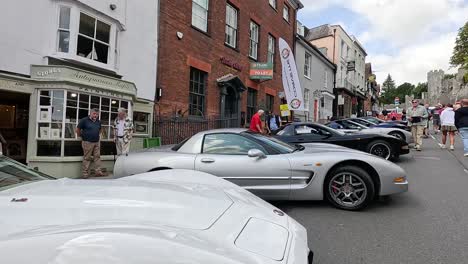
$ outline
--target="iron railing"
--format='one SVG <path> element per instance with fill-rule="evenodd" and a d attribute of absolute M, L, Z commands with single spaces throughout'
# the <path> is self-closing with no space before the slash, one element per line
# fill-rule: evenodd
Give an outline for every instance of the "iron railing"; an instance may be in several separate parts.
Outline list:
<path fill-rule="evenodd" d="M 161 118 L 163 119 L 158 119 L 154 122 L 154 126 L 155 136 L 161 137 L 161 144 L 165 145 L 170 144 L 178 144 L 186 138 L 191 136 L 199 132 L 206 130 L 224 128 L 233 128 L 240 127 L 240 120 L 237 118 L 210 118 L 206 119 L 190 118 Z"/>

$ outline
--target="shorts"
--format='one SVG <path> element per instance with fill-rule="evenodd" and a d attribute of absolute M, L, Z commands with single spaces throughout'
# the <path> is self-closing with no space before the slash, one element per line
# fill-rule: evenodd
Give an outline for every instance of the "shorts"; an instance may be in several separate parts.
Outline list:
<path fill-rule="evenodd" d="M 441 125 L 440 119 L 433 119 L 433 125 L 436 126 L 440 126 L 440 123 Z"/>
<path fill-rule="evenodd" d="M 457 131 L 456 127 L 451 125 L 443 125 L 441 130 L 443 131 L 441 132 L 453 132 Z"/>

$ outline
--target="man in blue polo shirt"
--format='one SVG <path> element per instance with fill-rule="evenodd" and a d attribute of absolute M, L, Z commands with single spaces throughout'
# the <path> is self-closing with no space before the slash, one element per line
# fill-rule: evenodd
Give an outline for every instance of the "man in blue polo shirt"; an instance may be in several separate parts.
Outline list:
<path fill-rule="evenodd" d="M 89 178 L 89 168 L 92 160 L 94 162 L 95 168 L 95 176 L 104 176 L 101 170 L 100 151 L 100 137 L 101 123 L 98 118 L 99 114 L 99 109 L 91 109 L 90 115 L 80 120 L 76 130 L 77 135 L 82 138 L 83 157 L 82 168 L 82 178 Z"/>

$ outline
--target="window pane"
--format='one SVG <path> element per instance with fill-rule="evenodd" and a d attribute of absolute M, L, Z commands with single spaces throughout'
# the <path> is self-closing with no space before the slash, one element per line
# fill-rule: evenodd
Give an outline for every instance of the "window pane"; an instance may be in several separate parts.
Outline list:
<path fill-rule="evenodd" d="M 68 52 L 69 50 L 69 39 L 70 33 L 67 31 L 59 31 L 59 40 L 58 51 L 61 52 Z"/>
<path fill-rule="evenodd" d="M 199 6 L 205 8 L 203 9 L 208 9 L 208 5 L 209 1 L 207 0 L 193 0 L 193 2 L 199 5 Z"/>
<path fill-rule="evenodd" d="M 126 109 L 127 111 L 128 109 L 128 101 L 121 101 L 121 107 Z"/>
<path fill-rule="evenodd" d="M 93 59 L 100 62 L 105 63 L 107 63 L 108 59 L 108 51 L 109 47 L 107 45 L 97 42 L 94 43 L 95 50 L 95 54 L 93 55 Z"/>
<path fill-rule="evenodd" d="M 61 141 L 44 141 L 41 140 L 37 141 L 37 156 L 48 156 L 57 157 L 61 156 Z"/>
<path fill-rule="evenodd" d="M 39 123 L 38 126 L 38 133 L 37 137 L 43 139 L 49 139 L 50 137 L 50 128 L 49 123 Z"/>
<path fill-rule="evenodd" d="M 79 112 L 78 119 L 81 119 L 88 116 L 89 115 L 88 113 L 88 109 L 79 109 Z"/>
<path fill-rule="evenodd" d="M 65 138 L 76 138 L 76 133 L 75 135 L 76 128 L 76 124 L 74 123 L 66 123 L 65 126 Z"/>
<path fill-rule="evenodd" d="M 100 114 L 100 119 L 102 123 L 102 125 L 109 125 L 109 120 L 110 116 L 109 112 L 103 111 Z"/>
<path fill-rule="evenodd" d="M 40 98 L 40 105 L 43 106 L 47 106 L 51 105 L 51 101 L 50 97 L 46 97 L 42 96 Z"/>
<path fill-rule="evenodd" d="M 70 122 L 75 123 L 77 120 L 77 109 L 72 107 L 67 107 L 66 114 L 66 122 Z"/>
<path fill-rule="evenodd" d="M 108 98 L 104 98 L 104 96 L 101 100 L 101 110 L 104 111 L 109 111 L 110 99 Z"/>
<path fill-rule="evenodd" d="M 62 121 L 63 119 L 63 99 L 56 99 L 54 98 L 52 102 L 53 102 L 52 107 L 52 121 Z"/>
<path fill-rule="evenodd" d="M 109 43 L 110 33 L 110 29 L 111 29 L 110 25 L 104 23 L 100 21 L 97 21 L 96 35 L 96 39 L 97 39 L 106 43 Z"/>
<path fill-rule="evenodd" d="M 89 107 L 89 95 L 84 94 L 80 94 L 79 101 L 80 103 L 79 104 L 80 108 L 84 108 L 88 109 Z"/>
<path fill-rule="evenodd" d="M 64 144 L 64 156 L 83 156 L 83 152 L 81 144 L 81 141 L 65 141 Z"/>
<path fill-rule="evenodd" d="M 94 108 L 99 110 L 100 106 L 99 107 L 100 103 L 100 97 L 95 96 L 91 96 L 91 104 L 90 108 L 92 109 Z"/>
<path fill-rule="evenodd" d="M 149 115 L 148 113 L 138 112 L 134 112 L 133 117 L 133 118 L 135 125 L 135 132 L 141 134 L 148 134 L 148 125 Z"/>
<path fill-rule="evenodd" d="M 216 154 L 246 155 L 250 149 L 257 149 L 261 150 L 266 154 L 266 150 L 260 145 L 242 136 L 233 134 L 213 134 L 205 136 L 203 147 L 203 153 Z"/>
<path fill-rule="evenodd" d="M 117 112 L 119 107 L 119 101 L 117 100 L 112 99 L 111 102 L 111 112 Z"/>
<path fill-rule="evenodd" d="M 59 28 L 64 29 L 69 29 L 70 17 L 70 9 L 71 8 L 62 6 L 61 8 L 60 6 L 59 24 Z"/>
<path fill-rule="evenodd" d="M 51 124 L 50 137 L 52 139 L 61 139 L 62 137 L 62 123 L 53 123 Z"/>
<path fill-rule="evenodd" d="M 96 21 L 95 19 L 83 13 L 80 13 L 79 33 L 86 35 L 90 37 L 94 38 L 95 23 Z"/>
<path fill-rule="evenodd" d="M 40 94 L 42 96 L 51 96 L 51 91 L 41 91 Z"/>
<path fill-rule="evenodd" d="M 77 55 L 83 57 L 91 59 L 92 58 L 93 42 L 93 41 L 87 38 L 82 36 L 78 36 L 77 53 Z"/>
<path fill-rule="evenodd" d="M 73 92 L 67 92 L 67 106 L 70 106 L 77 107 L 77 101 L 78 97 L 77 93 Z"/>

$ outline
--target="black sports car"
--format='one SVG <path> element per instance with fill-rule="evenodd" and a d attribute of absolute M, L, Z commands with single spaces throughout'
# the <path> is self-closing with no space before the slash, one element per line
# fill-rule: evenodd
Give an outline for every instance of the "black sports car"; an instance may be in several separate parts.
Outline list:
<path fill-rule="evenodd" d="M 303 122 L 299 123 L 293 123 L 285 126 L 278 131 L 275 137 L 287 143 L 310 143 L 314 142 L 329 143 L 351 148 L 367 152 L 385 159 L 396 159 L 401 155 L 409 153 L 409 147 L 407 143 L 395 137 L 391 136 L 375 134 L 347 133 L 342 132 L 320 124 L 307 122 Z"/>
<path fill-rule="evenodd" d="M 357 119 L 363 119 L 370 123 L 367 123 L 372 126 L 373 125 L 377 127 L 381 127 L 398 128 L 403 129 L 409 131 L 411 130 L 409 126 L 408 128 L 408 122 L 406 121 L 397 120 L 393 121 L 391 120 L 387 121 L 381 120 L 377 118 L 373 117 L 362 117 L 360 118 L 354 118 Z"/>

